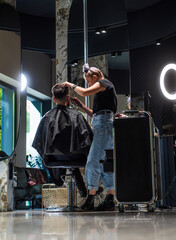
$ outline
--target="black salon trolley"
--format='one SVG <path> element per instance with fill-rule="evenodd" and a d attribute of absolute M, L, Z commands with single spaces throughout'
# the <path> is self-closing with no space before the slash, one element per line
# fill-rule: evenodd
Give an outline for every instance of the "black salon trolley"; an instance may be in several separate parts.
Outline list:
<path fill-rule="evenodd" d="M 116 198 L 118 202 L 118 208 L 121 213 L 125 210 L 125 206 L 135 206 L 139 204 L 146 204 L 149 212 L 154 212 L 156 207 L 157 193 L 156 163 L 155 145 L 154 134 L 154 125 L 150 113 L 141 111 L 125 111 L 123 117 L 115 118 L 114 123 L 114 161 L 115 183 L 115 192 Z"/>

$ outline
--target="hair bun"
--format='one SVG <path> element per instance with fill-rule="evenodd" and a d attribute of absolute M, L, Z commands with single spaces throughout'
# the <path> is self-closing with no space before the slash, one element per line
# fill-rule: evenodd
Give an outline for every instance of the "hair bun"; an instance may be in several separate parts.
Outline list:
<path fill-rule="evenodd" d="M 87 73 L 90 68 L 88 63 L 87 63 L 83 65 L 83 72 L 86 73 Z"/>

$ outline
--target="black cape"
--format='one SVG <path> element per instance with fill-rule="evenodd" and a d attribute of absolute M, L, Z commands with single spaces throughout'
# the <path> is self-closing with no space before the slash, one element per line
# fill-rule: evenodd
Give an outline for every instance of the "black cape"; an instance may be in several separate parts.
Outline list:
<path fill-rule="evenodd" d="M 67 154 L 84 150 L 86 148 L 90 147 L 93 137 L 92 129 L 82 114 L 75 110 L 65 106 L 59 105 L 45 114 L 41 120 L 39 125 L 32 145 L 38 152 L 42 158 L 46 154 Z"/>

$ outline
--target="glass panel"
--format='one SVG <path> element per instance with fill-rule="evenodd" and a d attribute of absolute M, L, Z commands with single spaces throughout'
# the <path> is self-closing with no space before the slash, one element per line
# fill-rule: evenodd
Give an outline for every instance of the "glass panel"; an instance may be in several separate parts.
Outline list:
<path fill-rule="evenodd" d="M 14 89 L 11 89 L 7 87 L 0 85 L 0 150 L 5 152 L 6 154 L 10 155 L 14 148 L 14 133 L 15 111 L 15 93 Z"/>
<path fill-rule="evenodd" d="M 2 97 L 3 91 L 1 87 L 0 89 L 0 150 L 2 150 L 1 146 L 2 138 L 1 136 L 2 132 Z"/>

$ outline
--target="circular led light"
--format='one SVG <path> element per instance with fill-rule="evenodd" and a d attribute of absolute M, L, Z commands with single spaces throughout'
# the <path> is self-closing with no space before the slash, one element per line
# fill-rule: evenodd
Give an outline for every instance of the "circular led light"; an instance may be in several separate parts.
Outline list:
<path fill-rule="evenodd" d="M 161 91 L 163 92 L 164 96 L 170 100 L 176 100 L 176 93 L 174 94 L 167 93 L 169 92 L 166 90 L 164 82 L 166 73 L 167 73 L 167 71 L 171 70 L 175 70 L 176 72 L 176 64 L 169 64 L 165 66 L 162 71 L 160 77 L 160 83 Z"/>

